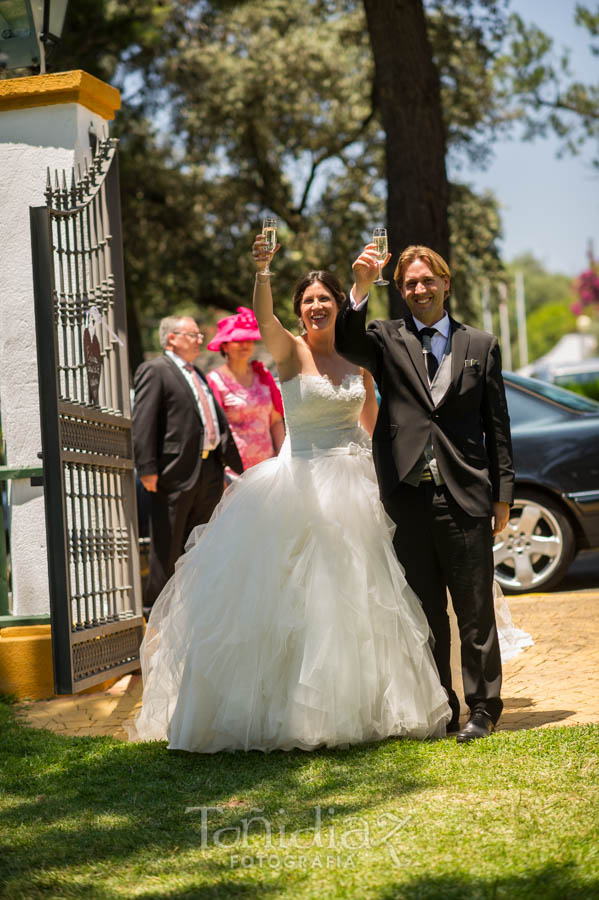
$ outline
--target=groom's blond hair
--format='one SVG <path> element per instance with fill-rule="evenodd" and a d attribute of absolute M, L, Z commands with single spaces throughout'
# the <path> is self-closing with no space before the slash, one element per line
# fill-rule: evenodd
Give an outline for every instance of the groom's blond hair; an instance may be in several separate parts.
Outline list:
<path fill-rule="evenodd" d="M 402 291 L 405 270 L 417 259 L 422 258 L 427 262 L 434 274 L 438 277 L 450 279 L 451 275 L 449 266 L 442 256 L 435 251 L 423 245 L 410 245 L 401 253 L 394 272 L 394 280 L 398 290 Z M 449 293 L 449 290 L 445 294 L 445 300 Z"/>

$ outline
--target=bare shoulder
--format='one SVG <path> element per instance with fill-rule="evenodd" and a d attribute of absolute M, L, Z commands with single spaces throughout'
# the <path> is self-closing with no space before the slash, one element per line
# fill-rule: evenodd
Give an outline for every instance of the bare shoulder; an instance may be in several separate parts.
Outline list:
<path fill-rule="evenodd" d="M 370 372 L 364 368 L 359 368 L 357 374 L 360 374 L 364 382 L 366 388 L 369 389 L 371 386 L 374 391 L 374 379 Z"/>

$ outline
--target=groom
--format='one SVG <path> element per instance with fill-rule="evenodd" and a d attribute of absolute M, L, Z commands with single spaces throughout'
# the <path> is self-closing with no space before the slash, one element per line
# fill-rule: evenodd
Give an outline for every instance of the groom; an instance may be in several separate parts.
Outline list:
<path fill-rule="evenodd" d="M 393 277 L 412 314 L 403 319 L 373 322 L 365 328 L 368 291 L 379 271 L 374 245 L 369 244 L 353 265 L 355 281 L 351 294 L 336 319 L 336 349 L 342 356 L 373 373 L 382 398 L 373 440 L 373 454 L 382 501 L 397 527 L 393 543 L 409 584 L 419 596 L 434 638 L 434 655 L 442 684 L 447 690 L 453 717 L 447 728 L 461 743 L 490 735 L 501 713 L 501 664 L 493 601 L 493 536 L 506 526 L 513 497 L 513 467 L 509 421 L 501 370 L 501 357 L 496 337 L 453 320 L 444 309 L 450 286 L 450 267 L 435 251 L 423 246 L 409 246 L 400 257 Z M 450 592 L 459 627 L 464 694 L 471 713 L 467 724 L 459 731 L 459 702 L 451 684 L 449 619 L 447 613 L 447 587 Z"/>

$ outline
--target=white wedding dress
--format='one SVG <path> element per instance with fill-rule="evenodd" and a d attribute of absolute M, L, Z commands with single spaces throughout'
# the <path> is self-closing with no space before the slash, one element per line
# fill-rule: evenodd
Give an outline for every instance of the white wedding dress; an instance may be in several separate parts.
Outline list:
<path fill-rule="evenodd" d="M 358 422 L 366 393 L 361 376 L 352 374 L 337 386 L 324 376 L 299 375 L 282 385 L 288 435 L 280 455 L 250 468 L 227 491 L 208 524 L 195 529 L 174 574 L 152 610 L 141 652 L 144 687 L 142 706 L 131 735 L 134 740 L 167 739 L 169 748 L 201 752 L 329 747 L 399 736 L 418 738 L 443 735 L 451 713 L 429 649 L 429 628 L 416 596 L 407 584 L 392 547 L 393 524 L 380 503 L 369 438 Z"/>

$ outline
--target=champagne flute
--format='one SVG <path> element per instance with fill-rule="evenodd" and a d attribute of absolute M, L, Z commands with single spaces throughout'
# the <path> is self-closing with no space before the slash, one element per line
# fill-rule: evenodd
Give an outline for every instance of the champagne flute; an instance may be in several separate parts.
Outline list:
<path fill-rule="evenodd" d="M 276 236 L 276 232 L 278 223 L 276 217 L 266 217 L 263 219 L 262 234 L 266 240 L 266 248 L 271 255 L 263 272 L 263 274 L 272 275 L 269 264 L 275 249 L 277 241 Z"/>
<path fill-rule="evenodd" d="M 382 227 L 378 227 L 373 229 L 373 241 L 378 259 L 378 279 L 372 283 L 377 286 L 385 286 L 389 284 L 389 281 L 383 279 L 381 269 L 382 265 L 386 259 L 388 252 L 388 241 L 386 228 Z"/>

